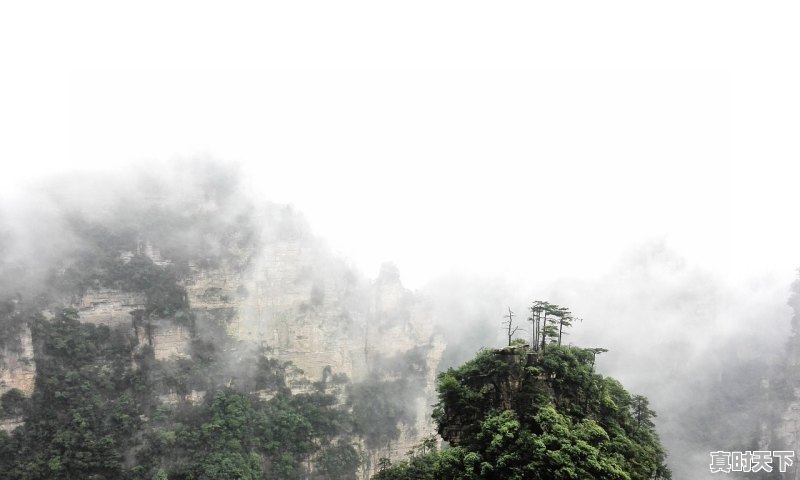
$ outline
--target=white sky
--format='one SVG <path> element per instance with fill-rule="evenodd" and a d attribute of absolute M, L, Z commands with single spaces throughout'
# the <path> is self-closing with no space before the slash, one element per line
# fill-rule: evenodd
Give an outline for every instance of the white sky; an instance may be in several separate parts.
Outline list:
<path fill-rule="evenodd" d="M 447 270 L 541 280 L 561 276 L 593 277 L 609 269 L 625 251 L 645 242 L 663 240 L 693 263 L 725 276 L 771 275 L 788 283 L 800 263 L 800 229 L 797 204 L 800 94 L 798 6 L 773 2 L 568 2 L 548 3 L 422 2 L 278 2 L 267 4 L 180 2 L 5 3 L 0 8 L 0 191 L 7 200 L 33 178 L 52 171 L 113 169 L 127 163 L 204 155 L 244 163 L 251 188 L 270 199 L 296 204 L 320 234 L 372 276 L 384 259 L 396 261 L 407 284 L 417 286 Z"/>

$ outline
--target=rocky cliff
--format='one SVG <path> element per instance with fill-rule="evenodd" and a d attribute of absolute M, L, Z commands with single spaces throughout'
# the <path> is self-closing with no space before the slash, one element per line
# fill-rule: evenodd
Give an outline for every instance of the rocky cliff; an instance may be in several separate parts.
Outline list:
<path fill-rule="evenodd" d="M 183 262 L 179 282 L 192 315 L 190 319 L 166 315 L 141 322 L 153 292 L 147 294 L 110 283 L 92 283 L 75 295 L 60 297 L 60 303 L 75 308 L 83 322 L 131 329 L 140 346 L 149 346 L 156 360 L 191 357 L 191 341 L 224 330 L 227 344 L 245 348 L 265 348 L 274 358 L 294 365 L 288 384 L 296 394 L 307 391 L 313 383 L 339 378 L 354 384 L 368 379 L 391 380 L 398 376 L 398 368 L 386 366 L 392 362 L 402 362 L 405 355 L 413 354 L 417 360 L 412 394 L 406 399 L 409 414 L 397 426 L 400 434 L 381 445 L 363 443 L 365 466 L 361 473 L 366 479 L 380 457 L 400 458 L 424 437 L 436 431 L 430 420 L 430 407 L 435 401 L 435 376 L 444 347 L 433 326 L 431 306 L 403 286 L 396 268 L 385 264 L 375 280 L 366 279 L 341 259 L 334 257 L 290 210 L 272 207 L 253 217 L 259 240 L 251 243 L 231 241 L 223 256 L 216 252 L 187 259 L 171 258 L 154 239 L 139 235 L 132 249 L 111 251 L 121 265 L 145 257 L 160 269 Z M 29 395 L 34 387 L 35 357 L 29 329 L 21 329 L 14 348 L 0 349 L 0 394 L 14 387 Z M 342 405 L 349 404 L 348 389 L 341 386 L 332 389 Z M 9 430 L 19 425 L 17 418 L 6 420 L 2 428 Z M 174 403 L 178 397 L 171 393 L 161 400 Z M 203 392 L 191 392 L 193 401 L 202 399 Z M 242 236 L 241 232 L 228 232 L 234 240 Z"/>
<path fill-rule="evenodd" d="M 30 331 L 26 326 L 19 334 L 19 346 L 15 348 L 3 347 L 0 351 L 0 394 L 15 388 L 20 390 L 27 395 L 30 395 L 34 387 L 35 371 L 35 362 Z"/>
<path fill-rule="evenodd" d="M 792 287 L 792 293 L 788 302 L 794 313 L 792 319 L 792 334 L 787 343 L 785 354 L 780 362 L 764 375 L 761 382 L 762 390 L 760 401 L 764 405 L 761 410 L 756 434 L 760 448 L 767 450 L 791 450 L 800 453 L 800 280 L 796 280 Z M 791 472 L 793 479 L 798 470 L 796 466 Z"/>

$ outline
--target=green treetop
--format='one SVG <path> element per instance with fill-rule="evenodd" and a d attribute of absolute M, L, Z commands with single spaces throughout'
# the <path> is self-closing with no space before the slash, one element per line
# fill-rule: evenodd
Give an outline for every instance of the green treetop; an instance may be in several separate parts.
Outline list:
<path fill-rule="evenodd" d="M 666 454 L 656 433 L 652 419 L 655 415 L 645 397 L 628 393 L 619 382 L 594 372 L 595 356 L 606 349 L 566 347 L 559 345 L 559 332 L 575 320 L 568 309 L 544 302 L 536 302 L 532 308 L 534 329 L 539 335 L 531 348 L 515 343 L 510 348 L 481 350 L 474 359 L 440 374 L 437 385 L 439 400 L 433 411 L 439 434 L 450 445 L 442 451 L 431 451 L 430 443 L 415 450 L 413 457 L 389 467 L 385 463 L 373 478 L 380 480 L 405 479 L 431 479 L 468 480 L 489 479 L 526 480 L 596 479 L 637 480 L 669 479 L 672 475 L 665 464 Z M 553 340 L 543 351 L 547 338 Z"/>

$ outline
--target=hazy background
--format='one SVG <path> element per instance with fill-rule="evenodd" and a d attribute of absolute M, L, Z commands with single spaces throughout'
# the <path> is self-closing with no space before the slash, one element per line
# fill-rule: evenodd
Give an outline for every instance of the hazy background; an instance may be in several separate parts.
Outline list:
<path fill-rule="evenodd" d="M 738 279 L 755 271 L 790 278 L 800 262 L 800 231 L 793 220 L 800 103 L 800 74 L 796 58 L 798 8 L 791 3 L 697 2 L 658 6 L 627 2 L 531 8 L 512 3 L 494 7 L 471 2 L 411 2 L 393 6 L 357 3 L 214 7 L 201 3 L 147 4 L 124 9 L 100 2 L 54 3 L 0 6 L 0 157 L 3 163 L 0 187 L 4 192 L 36 174 L 63 169 L 113 169 L 118 163 L 206 155 L 247 164 L 253 189 L 274 200 L 294 203 L 325 238 L 372 273 L 384 259 L 393 259 L 413 287 L 449 269 L 498 272 L 523 279 L 596 275 L 609 269 L 631 243 L 664 239 L 691 261 Z"/>
<path fill-rule="evenodd" d="M 800 94 L 798 7 L 790 3 L 692 2 L 659 5 L 631 2 L 562 4 L 533 7 L 516 4 L 491 5 L 472 2 L 335 3 L 215 7 L 192 2 L 118 7 L 99 2 L 0 6 L 0 201 L 13 202 L 44 175 L 62 171 L 120 172 L 122 165 L 144 164 L 151 169 L 169 159 L 213 158 L 241 163 L 250 195 L 297 206 L 320 236 L 370 276 L 388 259 L 397 264 L 406 285 L 436 296 L 449 343 L 464 346 L 445 357 L 458 362 L 488 340 L 507 303 L 520 312 L 533 297 L 566 304 L 586 320 L 569 341 L 610 347 L 600 365 L 632 390 L 649 395 L 662 418 L 668 448 L 686 444 L 669 423 L 725 357 L 720 351 L 758 358 L 781 354 L 789 330 L 788 290 L 800 264 L 800 236 L 796 196 Z M 731 342 L 745 335 L 753 342 L 732 349 Z"/>

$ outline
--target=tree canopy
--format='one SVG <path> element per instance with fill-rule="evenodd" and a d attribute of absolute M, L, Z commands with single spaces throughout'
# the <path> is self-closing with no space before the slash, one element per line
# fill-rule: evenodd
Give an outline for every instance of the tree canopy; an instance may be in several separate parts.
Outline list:
<path fill-rule="evenodd" d="M 645 397 L 628 393 L 619 382 L 594 372 L 595 354 L 606 350 L 563 347 L 555 343 L 543 351 L 518 344 L 498 350 L 484 348 L 474 359 L 440 374 L 437 385 L 439 400 L 434 411 L 438 432 L 450 445 L 443 450 L 423 452 L 421 448 L 409 459 L 390 466 L 385 464 L 373 478 L 377 480 L 416 479 L 448 479 L 452 480 L 503 479 L 517 480 L 530 479 L 607 479 L 630 480 L 667 479 L 672 477 L 665 463 L 666 454 L 656 433 L 653 418 L 655 414 Z"/>

